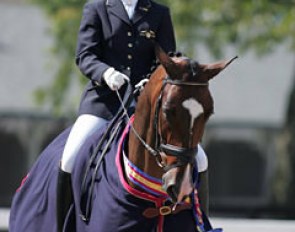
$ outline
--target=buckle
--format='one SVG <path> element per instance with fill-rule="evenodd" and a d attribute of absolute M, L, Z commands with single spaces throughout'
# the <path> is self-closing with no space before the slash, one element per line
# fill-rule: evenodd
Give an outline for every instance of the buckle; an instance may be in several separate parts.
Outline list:
<path fill-rule="evenodd" d="M 171 214 L 172 212 L 171 208 L 168 206 L 163 206 L 159 208 L 159 211 L 160 215 L 164 216 L 167 215 Z"/>

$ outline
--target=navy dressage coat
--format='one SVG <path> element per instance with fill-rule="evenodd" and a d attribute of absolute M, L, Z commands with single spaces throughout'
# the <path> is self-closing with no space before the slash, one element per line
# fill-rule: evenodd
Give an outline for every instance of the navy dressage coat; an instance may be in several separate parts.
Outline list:
<path fill-rule="evenodd" d="M 119 107 L 119 102 L 115 92 L 110 89 L 103 80 L 102 75 L 108 68 L 112 67 L 125 74 L 129 77 L 133 86 L 141 80 L 148 74 L 155 60 L 154 46 L 151 40 L 145 36 L 144 32 L 150 32 L 155 34 L 155 39 L 162 47 L 166 52 L 175 51 L 175 40 L 174 31 L 170 14 L 168 7 L 161 5 L 150 0 L 138 0 L 132 20 L 129 18 L 121 0 L 95 0 L 85 4 L 79 31 L 76 55 L 76 63 L 84 76 L 86 76 L 89 80 L 83 93 L 79 109 L 79 114 L 92 114 L 110 120 L 117 111 Z M 120 91 L 122 95 L 125 88 L 123 87 Z"/>

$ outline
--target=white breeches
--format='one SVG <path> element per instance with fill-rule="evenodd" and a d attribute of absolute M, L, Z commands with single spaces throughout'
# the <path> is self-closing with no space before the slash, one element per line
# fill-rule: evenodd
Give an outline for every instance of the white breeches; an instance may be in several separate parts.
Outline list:
<path fill-rule="evenodd" d="M 79 116 L 73 126 L 70 133 L 65 146 L 64 151 L 62 155 L 61 162 L 61 169 L 66 172 L 71 173 L 73 168 L 76 157 L 80 149 L 85 142 L 87 138 L 91 136 L 94 132 L 98 131 L 107 121 L 105 119 L 88 114 L 84 114 L 80 116 Z"/>
<path fill-rule="evenodd" d="M 73 126 L 67 140 L 61 160 L 61 169 L 66 172 L 71 173 L 73 168 L 76 157 L 80 149 L 85 142 L 87 138 L 91 136 L 94 132 L 98 131 L 106 122 L 107 124 L 107 120 L 93 115 L 88 114 L 84 114 L 79 116 Z M 203 172 L 207 170 L 208 166 L 208 160 L 206 155 L 201 145 L 198 145 L 198 152 L 196 157 L 198 166 L 198 172 Z"/>

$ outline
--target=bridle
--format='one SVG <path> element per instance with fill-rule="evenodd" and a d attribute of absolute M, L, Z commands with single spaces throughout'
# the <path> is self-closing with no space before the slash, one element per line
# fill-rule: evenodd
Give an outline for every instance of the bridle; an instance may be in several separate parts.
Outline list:
<path fill-rule="evenodd" d="M 196 82 L 191 82 L 179 80 L 174 80 L 167 76 L 163 81 L 163 82 L 160 94 L 157 100 L 153 125 L 156 137 L 155 140 L 155 149 L 157 154 L 156 159 L 159 166 L 163 168 L 165 172 L 169 171 L 170 169 L 187 165 L 189 163 L 193 165 L 195 162 L 194 158 L 198 150 L 198 146 L 194 147 L 183 147 L 177 146 L 167 143 L 162 137 L 159 131 L 159 114 L 162 104 L 163 92 L 167 84 L 173 85 L 177 85 L 185 87 L 188 86 L 208 86 L 208 82 L 204 83 Z M 168 165 L 163 163 L 163 153 L 167 156 L 172 156 L 176 157 L 176 162 L 172 164 Z"/>
<path fill-rule="evenodd" d="M 210 84 L 207 82 L 198 82 L 178 80 L 171 79 L 168 75 L 164 78 L 159 97 L 157 99 L 155 112 L 155 116 L 153 122 L 153 128 L 156 136 L 155 140 L 155 147 L 153 148 L 148 144 L 144 141 L 132 125 L 132 123 L 130 126 L 135 135 L 141 143 L 150 154 L 155 157 L 157 164 L 166 172 L 173 168 L 184 166 L 189 163 L 194 165 L 195 161 L 195 156 L 198 150 L 198 146 L 194 147 L 183 147 L 177 146 L 164 142 L 161 135 L 159 131 L 159 114 L 162 104 L 163 92 L 167 84 L 173 85 L 184 86 L 182 87 L 191 86 L 207 86 Z M 176 157 L 176 162 L 172 164 L 168 165 L 163 162 L 163 155 Z M 196 74 L 193 68 L 191 67 L 192 72 L 193 76 Z M 118 92 L 117 93 L 118 97 L 122 104 L 122 100 Z M 128 114 L 125 108 L 125 115 L 129 118 Z"/>

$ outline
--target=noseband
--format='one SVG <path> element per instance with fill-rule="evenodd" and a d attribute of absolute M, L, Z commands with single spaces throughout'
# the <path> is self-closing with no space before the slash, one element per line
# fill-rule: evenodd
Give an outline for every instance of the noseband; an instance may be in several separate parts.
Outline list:
<path fill-rule="evenodd" d="M 154 120 L 153 124 L 154 126 L 154 130 L 156 135 L 155 150 L 152 154 L 156 156 L 156 160 L 159 166 L 163 168 L 165 172 L 166 172 L 173 168 L 187 165 L 189 163 L 194 165 L 195 160 L 194 158 L 198 150 L 198 146 L 194 147 L 183 147 L 177 146 L 167 143 L 163 140 L 161 135 L 159 132 L 159 115 L 160 109 L 162 104 L 163 92 L 167 84 L 173 85 L 177 85 L 185 87 L 186 86 L 208 86 L 208 82 L 206 83 L 195 82 L 191 82 L 179 80 L 174 80 L 167 76 L 163 81 L 163 83 L 160 94 L 157 100 Z M 172 156 L 176 157 L 176 162 L 170 165 L 164 164 L 163 161 L 163 153 L 167 156 Z"/>

